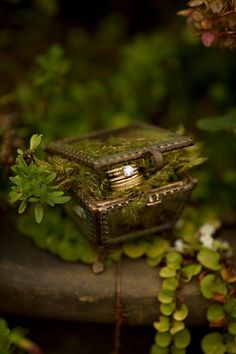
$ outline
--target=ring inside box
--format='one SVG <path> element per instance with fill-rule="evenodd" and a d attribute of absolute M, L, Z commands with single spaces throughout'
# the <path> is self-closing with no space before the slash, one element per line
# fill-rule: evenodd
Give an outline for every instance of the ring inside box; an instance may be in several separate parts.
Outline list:
<path fill-rule="evenodd" d="M 46 149 L 51 162 L 57 165 L 57 171 L 61 169 L 62 179 L 61 185 L 72 185 L 73 200 L 68 208 L 76 219 L 82 229 L 88 236 L 95 247 L 111 247 L 116 243 L 146 235 L 172 227 L 179 216 L 185 203 L 196 183 L 195 179 L 182 172 L 184 164 L 188 164 L 190 156 L 185 148 L 193 144 L 193 139 L 150 125 L 142 123 L 138 123 L 127 127 L 91 134 L 82 137 L 68 138 L 49 144 Z"/>

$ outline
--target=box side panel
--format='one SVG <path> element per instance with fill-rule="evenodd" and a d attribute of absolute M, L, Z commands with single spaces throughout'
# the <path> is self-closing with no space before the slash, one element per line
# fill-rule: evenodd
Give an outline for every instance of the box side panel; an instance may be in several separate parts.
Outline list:
<path fill-rule="evenodd" d="M 172 227 L 180 216 L 186 201 L 191 194 L 191 190 L 186 190 L 183 192 L 176 192 L 165 196 L 159 201 L 155 200 L 151 205 L 149 202 L 149 206 L 145 206 L 137 212 L 137 216 L 133 220 L 126 217 L 125 209 L 121 207 L 110 211 L 107 215 L 107 222 L 109 237 L 109 239 L 104 239 L 105 245 L 110 245 L 146 235 L 165 230 Z"/>

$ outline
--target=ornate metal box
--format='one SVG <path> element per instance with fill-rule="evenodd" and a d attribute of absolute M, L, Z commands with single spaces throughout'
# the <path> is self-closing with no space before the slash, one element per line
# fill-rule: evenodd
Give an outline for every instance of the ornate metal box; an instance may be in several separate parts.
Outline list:
<path fill-rule="evenodd" d="M 183 149 L 193 144 L 192 138 L 179 135 L 157 127 L 141 123 L 137 123 L 128 127 L 96 133 L 77 138 L 69 138 L 49 144 L 46 149 L 49 159 L 53 162 L 63 167 L 65 175 L 69 178 L 73 178 L 72 194 L 74 195 L 70 208 L 84 233 L 86 233 L 96 248 L 101 250 L 106 247 L 111 247 L 120 242 L 164 230 L 172 227 L 182 211 L 185 202 L 195 185 L 197 181 L 185 173 L 179 173 L 180 161 L 183 161 Z"/>

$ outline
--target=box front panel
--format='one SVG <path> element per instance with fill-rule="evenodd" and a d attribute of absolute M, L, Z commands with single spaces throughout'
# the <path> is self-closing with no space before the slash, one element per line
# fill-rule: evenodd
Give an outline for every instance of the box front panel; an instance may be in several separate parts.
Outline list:
<path fill-rule="evenodd" d="M 109 212 L 107 216 L 107 221 L 109 233 L 109 240 L 106 241 L 107 244 L 114 243 L 131 238 L 135 238 L 135 235 L 139 236 L 150 233 L 169 228 L 172 226 L 179 215 L 184 205 L 185 201 L 188 196 L 189 192 L 179 193 L 173 194 L 164 198 L 160 202 L 155 201 L 150 206 L 145 206 L 139 210 L 136 210 L 132 217 L 127 217 L 127 208 L 133 208 L 129 205 L 115 209 Z"/>

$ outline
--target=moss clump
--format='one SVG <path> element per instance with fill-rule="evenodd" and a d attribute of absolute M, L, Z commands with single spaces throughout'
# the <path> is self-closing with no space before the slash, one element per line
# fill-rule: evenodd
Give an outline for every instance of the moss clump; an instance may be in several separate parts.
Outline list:
<path fill-rule="evenodd" d="M 55 169 L 58 175 L 60 189 L 67 190 L 71 188 L 75 190 L 80 190 L 84 195 L 88 195 L 99 201 L 121 197 L 128 197 L 136 200 L 136 202 L 140 201 L 143 195 L 151 189 L 160 187 L 172 182 L 179 180 L 179 174 L 205 161 L 205 159 L 201 157 L 199 145 L 196 145 L 191 147 L 163 154 L 164 162 L 164 166 L 160 171 L 152 172 L 155 167 L 155 160 L 151 157 L 147 159 L 142 158 L 135 161 L 134 162 L 138 167 L 144 178 L 144 182 L 139 186 L 120 191 L 111 191 L 108 177 L 105 171 L 102 170 L 98 172 L 88 167 L 57 156 L 50 157 L 50 162 L 53 163 Z M 113 166 L 113 168 L 122 166 L 125 164 L 118 164 Z"/>
<path fill-rule="evenodd" d="M 167 131 L 161 130 L 157 128 L 153 130 L 149 128 L 146 129 L 142 127 L 126 131 L 127 132 L 120 133 L 115 136 L 109 136 L 100 140 L 99 138 L 87 139 L 82 139 L 77 142 L 69 144 L 69 146 L 76 150 L 83 152 L 85 155 L 89 155 L 97 158 L 128 151 L 132 149 L 146 147 L 160 144 L 164 142 L 172 142 L 177 138 L 174 134 Z"/>

